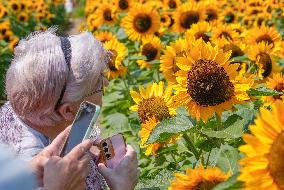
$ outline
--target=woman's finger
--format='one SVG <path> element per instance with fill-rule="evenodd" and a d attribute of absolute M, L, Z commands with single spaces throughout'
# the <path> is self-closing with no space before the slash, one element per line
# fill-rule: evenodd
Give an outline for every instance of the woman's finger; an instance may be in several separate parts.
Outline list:
<path fill-rule="evenodd" d="M 46 149 L 48 149 L 52 154 L 52 156 L 59 156 L 61 150 L 68 136 L 69 132 L 71 128 L 71 126 L 68 127 L 58 135 Z"/>
<path fill-rule="evenodd" d="M 78 145 L 73 149 L 72 149 L 70 153 L 67 154 L 64 158 L 70 159 L 73 160 L 79 160 L 85 155 L 87 151 L 89 151 L 93 143 L 90 139 L 86 140 Z"/>

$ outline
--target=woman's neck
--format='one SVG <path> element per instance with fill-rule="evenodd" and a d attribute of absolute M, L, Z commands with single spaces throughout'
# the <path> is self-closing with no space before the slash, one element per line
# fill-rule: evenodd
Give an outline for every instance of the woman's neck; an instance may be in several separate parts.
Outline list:
<path fill-rule="evenodd" d="M 56 138 L 60 133 L 61 132 L 68 126 L 68 124 L 64 122 L 60 122 L 62 123 L 55 125 L 57 126 L 44 126 L 46 127 L 38 126 L 34 125 L 28 122 L 24 122 L 26 123 L 32 128 L 37 131 L 46 136 L 50 139 L 52 140 Z"/>

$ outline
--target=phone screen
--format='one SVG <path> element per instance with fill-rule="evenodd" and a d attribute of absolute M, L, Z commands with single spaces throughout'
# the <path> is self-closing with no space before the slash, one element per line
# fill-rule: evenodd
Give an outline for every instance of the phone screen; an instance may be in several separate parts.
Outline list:
<path fill-rule="evenodd" d="M 68 153 L 76 146 L 82 142 L 85 137 L 85 136 L 90 128 L 91 127 L 93 126 L 96 121 L 98 115 L 97 110 L 98 112 L 96 105 L 91 104 L 87 102 L 83 102 L 80 106 L 80 108 L 76 116 L 70 131 L 68 138 L 61 154 L 62 155 L 64 155 Z"/>

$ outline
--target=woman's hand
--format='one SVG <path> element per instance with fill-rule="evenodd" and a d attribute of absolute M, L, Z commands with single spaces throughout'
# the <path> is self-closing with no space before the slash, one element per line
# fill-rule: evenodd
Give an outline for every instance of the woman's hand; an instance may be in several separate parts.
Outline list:
<path fill-rule="evenodd" d="M 85 154 L 90 148 L 94 142 L 87 140 L 82 143 L 78 145 L 68 154 L 63 158 L 57 156 L 51 157 L 44 167 L 44 171 L 43 184 L 44 182 L 43 190 L 74 190 L 72 189 L 81 190 L 85 190 L 85 179 L 89 172 L 88 165 L 92 158 L 89 154 Z"/>
<path fill-rule="evenodd" d="M 31 160 L 29 164 L 32 171 L 36 177 L 38 186 L 43 186 L 43 179 L 44 167 L 48 160 L 53 156 L 59 156 L 61 149 L 67 137 L 71 127 L 68 127 L 56 137 L 50 145 L 45 148 L 37 155 Z"/>
<path fill-rule="evenodd" d="M 130 145 L 127 145 L 127 152 L 124 158 L 117 167 L 113 169 L 107 168 L 104 164 L 100 163 L 98 166 L 100 172 L 104 177 L 105 178 L 107 183 L 111 190 L 133 190 L 137 183 L 139 174 L 138 167 L 137 153 L 135 151 Z"/>

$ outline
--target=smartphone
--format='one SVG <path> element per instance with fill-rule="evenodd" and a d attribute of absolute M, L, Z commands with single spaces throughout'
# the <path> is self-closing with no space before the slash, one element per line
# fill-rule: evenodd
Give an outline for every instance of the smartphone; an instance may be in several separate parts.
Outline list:
<path fill-rule="evenodd" d="M 99 145 L 100 153 L 101 151 L 100 158 L 100 162 L 104 163 L 107 167 L 112 169 L 116 167 L 124 157 L 126 153 L 126 146 L 125 141 L 123 135 L 119 133 L 111 137 L 101 140 Z"/>
<path fill-rule="evenodd" d="M 93 104 L 89 102 L 85 101 L 86 102 L 81 103 L 80 107 L 73 122 L 71 129 L 66 139 L 60 155 L 63 156 L 67 154 L 76 146 L 86 139 L 91 139 L 96 140 L 100 134 L 100 130 L 98 128 L 94 127 L 99 115 L 100 111 L 100 106 Z"/>

